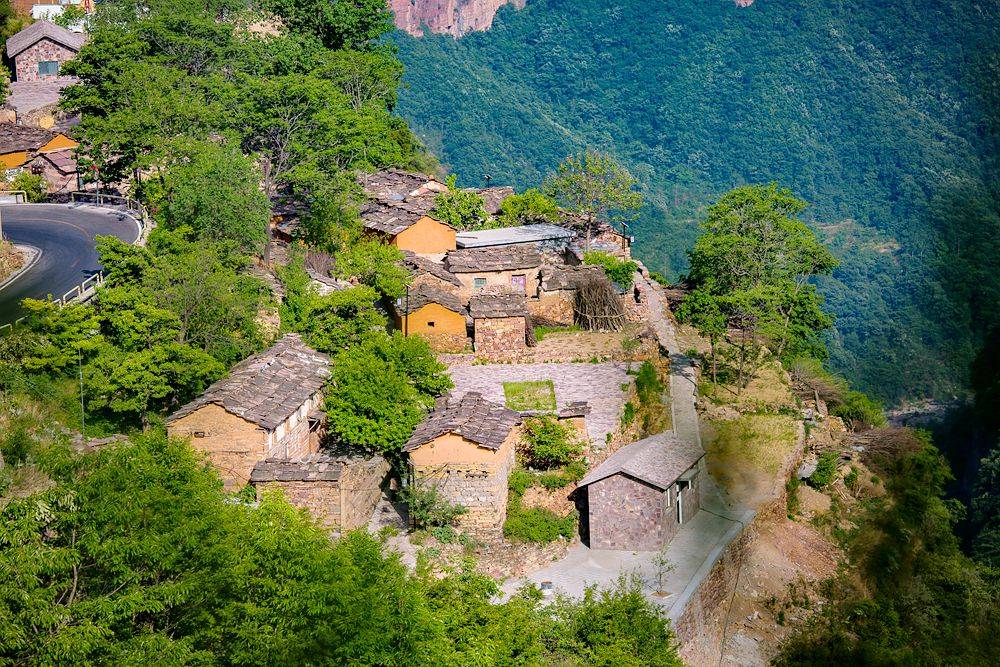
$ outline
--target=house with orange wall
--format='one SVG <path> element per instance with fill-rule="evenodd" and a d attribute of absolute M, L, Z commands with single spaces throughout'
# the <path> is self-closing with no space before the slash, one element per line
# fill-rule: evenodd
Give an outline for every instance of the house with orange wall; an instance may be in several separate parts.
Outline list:
<path fill-rule="evenodd" d="M 76 159 L 73 151 L 79 146 L 77 142 L 61 132 L 10 123 L 0 123 L 0 167 L 4 172 L 4 177 L 9 181 L 26 168 L 35 173 L 43 174 L 46 178 L 48 191 L 54 191 L 72 187 L 76 178 Z"/>
<path fill-rule="evenodd" d="M 456 248 L 456 230 L 449 225 L 433 218 L 429 213 L 434 204 L 430 200 L 415 202 L 395 202 L 375 201 L 363 206 L 360 215 L 365 231 L 404 251 L 409 251 L 422 256 L 441 256 Z"/>
<path fill-rule="evenodd" d="M 406 336 L 418 335 L 426 339 L 436 351 L 460 351 L 466 347 L 468 341 L 467 330 L 467 310 L 457 294 L 436 287 L 427 283 L 421 283 L 409 288 L 403 296 L 398 298 L 394 305 L 396 329 L 400 331 Z"/>

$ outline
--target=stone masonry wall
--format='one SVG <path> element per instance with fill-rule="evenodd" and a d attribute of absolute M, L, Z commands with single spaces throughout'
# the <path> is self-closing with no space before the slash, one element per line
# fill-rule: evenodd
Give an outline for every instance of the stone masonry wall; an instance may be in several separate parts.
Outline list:
<path fill-rule="evenodd" d="M 253 467 L 265 457 L 266 433 L 254 424 L 227 412 L 219 406 L 211 404 L 168 424 L 168 434 L 173 437 L 190 437 L 193 448 L 204 453 L 223 479 L 227 491 L 236 491 L 247 483 Z"/>
<path fill-rule="evenodd" d="M 341 525 L 341 492 L 339 483 L 335 481 L 272 481 L 256 485 L 257 499 L 261 499 L 266 492 L 274 490 L 280 490 L 291 505 L 306 510 L 327 529 L 339 529 Z"/>
<path fill-rule="evenodd" d="M 384 459 L 378 456 L 363 463 L 345 467 L 341 480 L 343 495 L 341 514 L 341 530 L 351 530 L 367 525 L 381 497 L 381 486 L 389 471 L 389 463 Z"/>
<path fill-rule="evenodd" d="M 307 456 L 310 452 L 310 442 L 309 423 L 307 418 L 300 418 L 294 426 L 289 426 L 290 420 L 284 422 L 286 430 L 285 435 L 271 447 L 268 453 L 268 458 L 301 458 Z"/>
<path fill-rule="evenodd" d="M 20 82 L 55 79 L 59 74 L 40 76 L 38 72 L 38 63 L 45 61 L 57 61 L 61 64 L 75 57 L 77 53 L 45 37 L 38 42 L 22 52 L 15 58 L 16 72 L 16 80 Z"/>
<path fill-rule="evenodd" d="M 532 299 L 527 302 L 534 324 L 549 326 L 568 326 L 573 324 L 574 318 L 574 312 L 575 290 L 557 290 L 548 292 L 540 291 L 537 300 Z"/>
<path fill-rule="evenodd" d="M 522 352 L 526 347 L 526 325 L 524 316 L 500 318 L 477 318 L 474 322 L 474 348 L 476 353 L 494 357 L 514 356 Z"/>
<path fill-rule="evenodd" d="M 655 550 L 662 546 L 664 539 L 664 514 L 666 499 L 662 491 L 621 474 L 616 474 L 587 486 L 589 509 L 589 526 L 590 548 L 597 549 Z"/>
<path fill-rule="evenodd" d="M 44 156 L 39 155 L 30 162 L 28 166 L 32 171 L 40 170 L 42 175 L 46 182 L 46 191 L 49 193 L 66 192 L 76 189 L 77 183 L 77 177 L 76 173 L 65 174 L 61 172 L 50 162 Z"/>

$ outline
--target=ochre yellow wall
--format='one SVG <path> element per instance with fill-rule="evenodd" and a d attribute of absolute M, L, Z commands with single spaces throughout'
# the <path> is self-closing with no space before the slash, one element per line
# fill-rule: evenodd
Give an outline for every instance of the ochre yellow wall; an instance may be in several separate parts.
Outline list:
<path fill-rule="evenodd" d="M 408 335 L 421 333 L 434 334 L 455 334 L 466 335 L 466 321 L 464 316 L 435 303 L 429 303 L 415 311 L 405 318 L 397 317 L 397 327 Z M 434 322 L 434 327 L 427 326 L 429 322 Z"/>
<path fill-rule="evenodd" d="M 456 231 L 450 227 L 427 216 L 424 216 L 411 226 L 396 236 L 390 243 L 402 250 L 408 250 L 418 254 L 440 254 L 456 249 Z"/>
<path fill-rule="evenodd" d="M 0 163 L 4 169 L 13 169 L 24 165 L 27 160 L 27 153 L 23 151 L 17 151 L 0 155 Z"/>
<path fill-rule="evenodd" d="M 65 135 L 61 133 L 55 136 L 47 143 L 39 149 L 39 152 L 45 152 L 76 148 L 80 144 Z"/>
<path fill-rule="evenodd" d="M 456 434 L 445 434 L 411 452 L 410 457 L 412 465 L 416 467 L 450 464 L 479 463 L 490 463 L 498 465 L 508 457 L 513 449 L 516 439 L 517 429 L 513 429 L 511 434 L 498 451 L 481 447 Z"/>
<path fill-rule="evenodd" d="M 208 404 L 191 413 L 168 424 L 168 435 L 178 437 L 191 437 L 191 444 L 195 449 L 205 453 L 224 481 L 228 491 L 239 489 L 247 483 L 253 467 L 266 456 L 267 434 L 255 424 L 230 413 L 216 404 Z M 193 437 L 194 431 L 204 432 L 206 437 Z"/>

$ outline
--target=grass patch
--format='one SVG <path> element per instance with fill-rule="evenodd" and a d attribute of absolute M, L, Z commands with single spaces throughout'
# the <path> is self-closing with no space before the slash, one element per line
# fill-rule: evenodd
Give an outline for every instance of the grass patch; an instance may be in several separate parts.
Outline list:
<path fill-rule="evenodd" d="M 778 414 L 751 414 L 742 416 L 734 420 L 713 422 L 714 437 L 709 445 L 710 452 L 720 461 L 726 461 L 738 467 L 751 467 L 762 472 L 770 474 L 776 473 L 787 455 L 796 445 L 798 434 L 795 420 L 789 416 Z"/>
<path fill-rule="evenodd" d="M 536 326 L 534 330 L 536 341 L 542 341 L 545 336 L 554 333 L 572 333 L 585 331 L 580 326 L 573 324 L 575 325 L 559 326 Z"/>
<path fill-rule="evenodd" d="M 503 382 L 506 406 L 511 409 L 519 412 L 524 411 L 555 412 L 556 402 L 553 382 L 549 380 L 541 381 Z"/>

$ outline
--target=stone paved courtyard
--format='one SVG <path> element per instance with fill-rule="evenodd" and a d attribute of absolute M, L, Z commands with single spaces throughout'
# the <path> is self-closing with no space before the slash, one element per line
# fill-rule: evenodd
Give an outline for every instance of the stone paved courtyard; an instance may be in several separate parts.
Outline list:
<path fill-rule="evenodd" d="M 587 401 L 591 407 L 591 413 L 587 418 L 588 437 L 595 443 L 604 443 L 607 434 L 618 429 L 622 410 L 628 394 L 621 386 L 633 383 L 633 378 L 626 373 L 624 364 L 617 362 L 594 363 L 497 364 L 493 365 L 467 365 L 453 366 L 448 370 L 455 385 L 454 394 L 459 397 L 470 391 L 481 392 L 486 399 L 504 404 L 503 382 L 552 380 L 555 388 L 557 409 L 576 401 Z"/>

